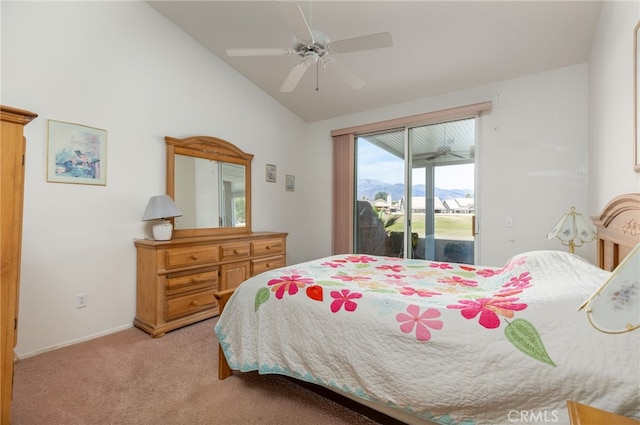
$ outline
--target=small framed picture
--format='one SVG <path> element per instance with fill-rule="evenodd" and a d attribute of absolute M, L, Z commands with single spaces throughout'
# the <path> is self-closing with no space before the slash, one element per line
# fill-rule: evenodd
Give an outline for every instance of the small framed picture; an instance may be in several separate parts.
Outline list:
<path fill-rule="evenodd" d="M 276 165 L 268 164 L 266 164 L 266 181 L 269 182 L 276 182 Z"/>
<path fill-rule="evenodd" d="M 72 123 L 48 120 L 47 173 L 47 181 L 51 182 L 96 185 L 106 185 L 107 147 L 107 131 L 105 130 Z"/>
<path fill-rule="evenodd" d="M 291 175 L 286 175 L 286 190 L 289 191 L 295 191 L 295 176 Z"/>

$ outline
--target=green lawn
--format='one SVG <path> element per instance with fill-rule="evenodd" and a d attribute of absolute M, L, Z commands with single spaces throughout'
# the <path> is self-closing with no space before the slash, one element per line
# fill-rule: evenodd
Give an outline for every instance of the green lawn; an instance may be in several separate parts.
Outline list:
<path fill-rule="evenodd" d="M 435 237 L 439 239 L 465 239 L 470 240 L 473 238 L 472 233 L 472 223 L 473 215 L 469 214 L 435 214 Z M 424 237 L 425 231 L 425 214 L 414 214 L 412 217 L 412 231 L 419 234 L 420 237 Z M 402 217 L 386 230 L 390 231 L 403 231 L 404 225 L 404 218 Z M 383 220 L 389 216 L 384 215 Z"/>

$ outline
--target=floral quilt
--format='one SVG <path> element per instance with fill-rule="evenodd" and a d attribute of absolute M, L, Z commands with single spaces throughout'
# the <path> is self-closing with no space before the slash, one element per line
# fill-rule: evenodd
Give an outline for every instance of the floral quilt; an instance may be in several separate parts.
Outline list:
<path fill-rule="evenodd" d="M 569 399 L 631 416 L 640 417 L 640 338 L 636 334 L 606 335 L 591 328 L 585 314 L 576 310 L 610 275 L 575 255 L 557 251 L 533 251 L 513 257 L 502 267 L 485 267 L 461 264 L 360 255 L 338 255 L 266 272 L 247 280 L 234 293 L 216 325 L 216 333 L 232 370 L 282 374 L 314 383 L 411 415 L 418 422 L 425 420 L 441 424 L 568 423 L 565 402 Z"/>

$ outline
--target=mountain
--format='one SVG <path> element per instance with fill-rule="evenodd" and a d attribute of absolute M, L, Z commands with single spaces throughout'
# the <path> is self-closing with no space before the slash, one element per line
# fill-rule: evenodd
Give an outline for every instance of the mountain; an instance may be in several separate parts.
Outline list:
<path fill-rule="evenodd" d="M 377 193 L 381 192 L 385 192 L 391 195 L 392 201 L 396 201 L 400 199 L 404 196 L 404 185 L 387 183 L 373 179 L 359 179 L 357 183 L 357 200 L 374 200 Z M 465 198 L 467 195 L 474 196 L 474 191 L 471 189 L 443 189 L 435 187 L 435 196 L 442 200 L 454 198 Z M 412 187 L 412 196 L 424 196 L 426 187 L 423 183 Z"/>

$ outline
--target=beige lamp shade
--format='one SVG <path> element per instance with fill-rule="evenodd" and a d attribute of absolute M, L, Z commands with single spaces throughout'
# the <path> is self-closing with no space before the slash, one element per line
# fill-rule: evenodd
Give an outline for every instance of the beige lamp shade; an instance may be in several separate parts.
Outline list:
<path fill-rule="evenodd" d="M 615 269 L 607 280 L 579 309 L 586 307 L 589 322 L 598 330 L 605 333 L 624 333 L 640 328 L 640 242 Z"/>
<path fill-rule="evenodd" d="M 158 222 L 153 224 L 153 231 L 154 239 L 162 241 L 171 239 L 173 227 L 170 221 L 166 220 L 165 219 L 184 215 L 182 211 L 176 206 L 171 198 L 167 195 L 159 195 L 150 198 L 146 209 L 142 219 L 143 221 L 158 220 Z"/>
<path fill-rule="evenodd" d="M 584 243 L 593 241 L 596 237 L 596 234 L 592 227 L 588 224 L 582 215 L 576 211 L 575 207 L 571 207 L 569 211 L 563 215 L 547 235 L 547 239 L 559 238 L 562 244 L 569 247 L 569 252 L 574 253 L 576 247 L 581 247 Z"/>

